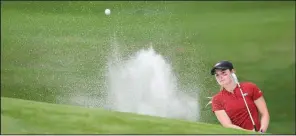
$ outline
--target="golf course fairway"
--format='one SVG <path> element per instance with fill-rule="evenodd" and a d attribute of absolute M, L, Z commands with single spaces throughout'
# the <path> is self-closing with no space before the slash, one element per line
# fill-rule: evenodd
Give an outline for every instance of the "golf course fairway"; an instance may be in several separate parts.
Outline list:
<path fill-rule="evenodd" d="M 214 125 L 194 122 L 187 122 L 179 120 L 172 120 L 158 117 L 144 116 L 127 113 L 112 112 L 99 109 L 92 109 L 74 106 L 51 104 L 18 99 L 1 97 L 1 126 L 2 134 L 251 134 L 254 132 L 248 132 L 230 129 L 226 129 L 218 125 Z"/>

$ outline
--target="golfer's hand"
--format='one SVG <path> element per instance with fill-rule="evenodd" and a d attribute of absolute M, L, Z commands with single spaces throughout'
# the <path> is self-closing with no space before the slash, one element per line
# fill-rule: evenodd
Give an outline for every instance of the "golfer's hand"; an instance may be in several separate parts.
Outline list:
<path fill-rule="evenodd" d="M 265 129 L 264 128 L 260 128 L 259 132 L 262 133 L 266 132 L 265 131 Z"/>
<path fill-rule="evenodd" d="M 265 133 L 267 128 L 263 126 L 261 126 L 259 130 L 260 133 Z"/>

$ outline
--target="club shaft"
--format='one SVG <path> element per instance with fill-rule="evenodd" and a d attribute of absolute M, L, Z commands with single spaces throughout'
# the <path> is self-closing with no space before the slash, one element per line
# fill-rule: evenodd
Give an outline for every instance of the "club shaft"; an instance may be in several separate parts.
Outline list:
<path fill-rule="evenodd" d="M 253 118 L 251 114 L 248 106 L 244 96 L 243 93 L 243 92 L 238 82 L 238 86 L 240 90 L 242 96 L 247 109 L 249 115 L 253 125 L 255 131 L 257 131 L 256 128 L 256 126 L 254 122 Z"/>

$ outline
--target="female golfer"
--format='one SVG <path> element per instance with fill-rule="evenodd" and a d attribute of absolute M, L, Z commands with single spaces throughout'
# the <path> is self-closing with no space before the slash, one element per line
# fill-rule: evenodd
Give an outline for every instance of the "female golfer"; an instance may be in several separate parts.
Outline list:
<path fill-rule="evenodd" d="M 227 61 L 219 61 L 212 69 L 210 74 L 215 75 L 216 80 L 221 87 L 221 91 L 214 95 L 211 102 L 212 104 L 212 110 L 215 114 L 220 123 L 225 127 L 229 128 L 233 128 L 247 130 L 253 130 L 261 132 L 266 132 L 267 128 L 268 128 L 270 116 L 264 99 L 261 91 L 254 83 L 248 82 L 244 82 L 240 83 L 240 88 L 236 83 L 231 76 L 235 71 L 231 62 Z M 245 100 L 242 98 L 245 97 Z"/>

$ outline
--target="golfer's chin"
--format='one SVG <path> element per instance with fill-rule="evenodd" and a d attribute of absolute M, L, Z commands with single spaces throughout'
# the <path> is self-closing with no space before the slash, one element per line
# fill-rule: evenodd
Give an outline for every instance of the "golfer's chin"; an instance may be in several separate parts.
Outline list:
<path fill-rule="evenodd" d="M 224 81 L 219 81 L 221 82 L 218 82 L 220 86 L 224 86 L 228 84 Z"/>

